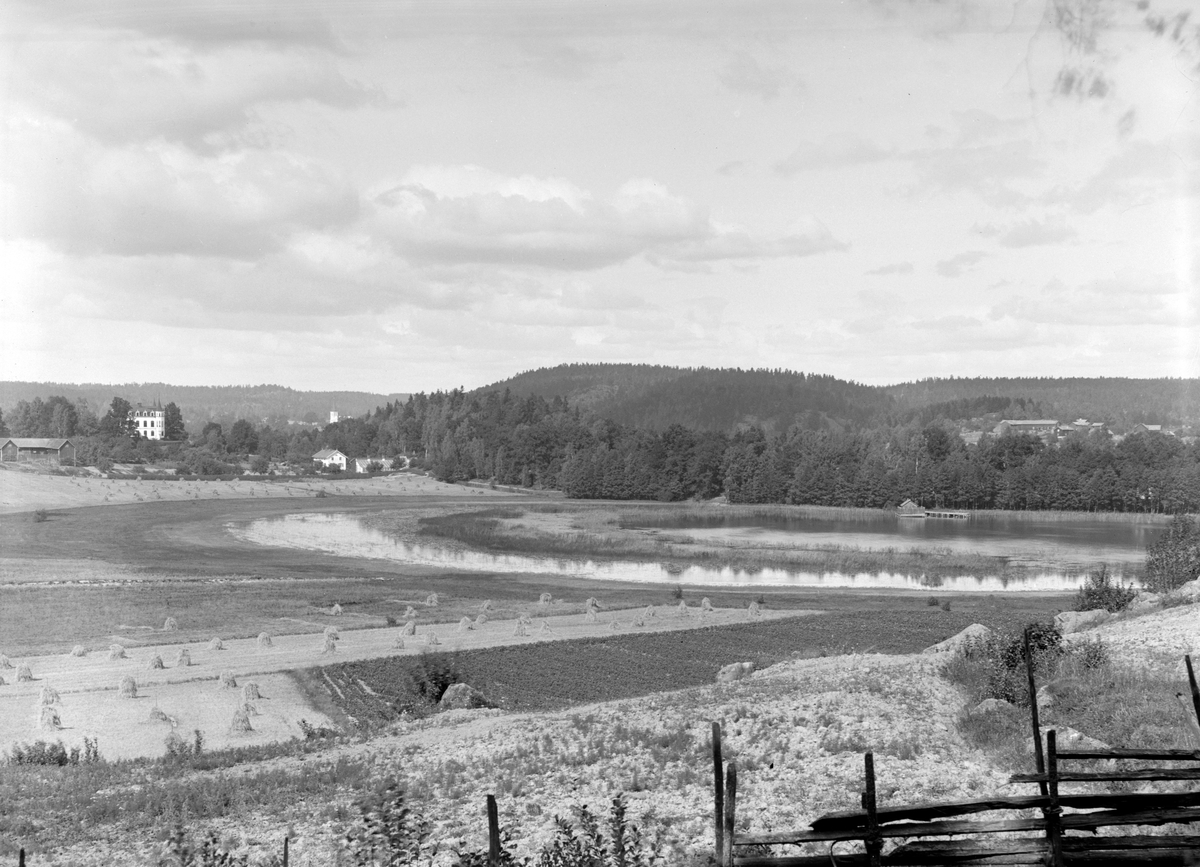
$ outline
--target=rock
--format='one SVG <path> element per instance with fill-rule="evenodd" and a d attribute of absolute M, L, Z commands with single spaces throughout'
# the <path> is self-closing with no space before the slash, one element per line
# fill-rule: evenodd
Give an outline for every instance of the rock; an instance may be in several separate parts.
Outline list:
<path fill-rule="evenodd" d="M 455 683 L 446 689 L 439 703 L 439 707 L 446 710 L 457 709 L 469 709 L 487 707 L 488 703 L 482 693 L 465 683 Z"/>
<path fill-rule="evenodd" d="M 1036 698 L 1040 709 L 1045 709 L 1053 706 L 1055 702 L 1056 698 L 1049 686 L 1042 686 L 1037 691 Z"/>
<path fill-rule="evenodd" d="M 1015 705 L 1003 700 L 993 698 L 982 701 L 971 710 L 971 715 L 979 715 L 998 712 L 1003 712 L 1015 709 Z"/>
<path fill-rule="evenodd" d="M 755 668 L 754 662 L 743 662 L 728 665 L 720 669 L 715 680 L 719 683 L 728 683 L 742 679 L 751 674 Z"/>
<path fill-rule="evenodd" d="M 1184 584 L 1172 591 L 1170 595 L 1175 599 L 1181 599 L 1193 602 L 1200 602 L 1200 577 Z"/>
<path fill-rule="evenodd" d="M 1045 743 L 1045 734 L 1053 728 L 1056 732 L 1056 745 L 1059 750 L 1065 749 L 1102 751 L 1112 749 L 1109 745 L 1066 726 L 1058 726 L 1054 727 L 1042 726 L 1043 743 Z M 1026 741 L 1026 752 L 1033 753 L 1032 737 L 1028 737 Z"/>
<path fill-rule="evenodd" d="M 986 640 L 992 636 L 992 630 L 981 624 L 972 624 L 954 636 L 927 648 L 922 652 L 926 654 L 961 653 L 966 646 L 974 642 Z"/>
<path fill-rule="evenodd" d="M 1067 611 L 1056 615 L 1054 622 L 1063 635 L 1077 632 L 1100 625 L 1109 619 L 1111 615 L 1105 609 L 1094 609 L 1087 611 Z"/>

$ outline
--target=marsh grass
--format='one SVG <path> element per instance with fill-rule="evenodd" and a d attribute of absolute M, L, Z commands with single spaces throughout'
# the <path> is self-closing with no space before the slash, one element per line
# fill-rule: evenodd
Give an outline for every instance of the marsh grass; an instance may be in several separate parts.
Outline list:
<path fill-rule="evenodd" d="M 566 558 L 659 561 L 670 560 L 714 569 L 731 568 L 749 572 L 769 568 L 815 573 L 868 574 L 889 573 L 921 578 L 928 586 L 937 587 L 945 577 L 966 575 L 991 576 L 1017 581 L 1026 571 L 1003 558 L 950 550 L 942 547 L 869 549 L 851 545 L 822 544 L 805 546 L 751 547 L 715 540 L 696 541 L 683 532 L 653 536 L 631 529 L 649 522 L 685 521 L 689 508 L 722 524 L 727 517 L 723 509 L 714 515 L 713 507 L 685 506 L 660 509 L 641 507 L 581 511 L 580 518 L 586 529 L 564 530 L 538 528 L 517 520 L 529 513 L 512 508 L 480 510 L 421 518 L 417 530 L 419 535 L 435 537 L 489 552 Z M 768 516 L 781 509 L 793 517 L 806 517 L 798 510 L 857 514 L 854 520 L 876 520 L 882 510 L 842 510 L 825 507 L 735 507 L 743 517 Z"/>

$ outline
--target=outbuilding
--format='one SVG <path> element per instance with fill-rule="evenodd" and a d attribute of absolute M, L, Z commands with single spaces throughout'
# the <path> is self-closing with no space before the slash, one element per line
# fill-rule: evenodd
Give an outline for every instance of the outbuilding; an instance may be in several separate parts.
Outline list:
<path fill-rule="evenodd" d="M 15 462 L 36 461 L 54 465 L 76 465 L 76 449 L 69 439 L 47 438 L 31 438 L 17 437 L 5 439 L 0 445 L 0 460 L 7 462 Z"/>

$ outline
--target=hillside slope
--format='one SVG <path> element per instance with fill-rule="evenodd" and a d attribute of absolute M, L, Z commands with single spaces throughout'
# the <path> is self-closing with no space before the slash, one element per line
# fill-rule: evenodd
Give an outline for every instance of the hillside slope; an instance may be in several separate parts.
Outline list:
<path fill-rule="evenodd" d="M 408 395 L 398 394 L 385 395 L 352 391 L 302 391 L 278 385 L 232 386 L 182 386 L 156 382 L 115 384 L 0 381 L 0 407 L 6 415 L 20 400 L 47 399 L 53 395 L 61 395 L 73 402 L 84 398 L 98 415 L 102 415 L 114 397 L 122 397 L 132 403 L 175 402 L 179 407 L 189 425 L 212 419 L 244 419 L 257 421 L 273 417 L 302 421 L 306 414 L 313 413 L 317 421 L 326 422 L 332 409 L 344 415 L 362 415 L 389 401 L 406 399 Z"/>

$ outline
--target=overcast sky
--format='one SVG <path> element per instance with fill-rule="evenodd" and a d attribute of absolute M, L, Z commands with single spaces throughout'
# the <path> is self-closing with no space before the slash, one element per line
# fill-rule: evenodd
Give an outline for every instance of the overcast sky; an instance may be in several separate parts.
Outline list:
<path fill-rule="evenodd" d="M 402 393 L 487 383 L 523 370 L 577 360 L 791 368 L 875 383 L 948 375 L 1200 376 L 1200 107 L 1196 53 L 1145 26 L 1146 15 L 1173 12 L 1172 1 L 1044 0 L 785 0 L 765 2 L 350 0 L 224 3 L 162 0 L 5 0 L 0 78 L 0 379 L 280 385 Z M 1077 26 L 1055 18 L 1055 7 L 1100 10 Z"/>

